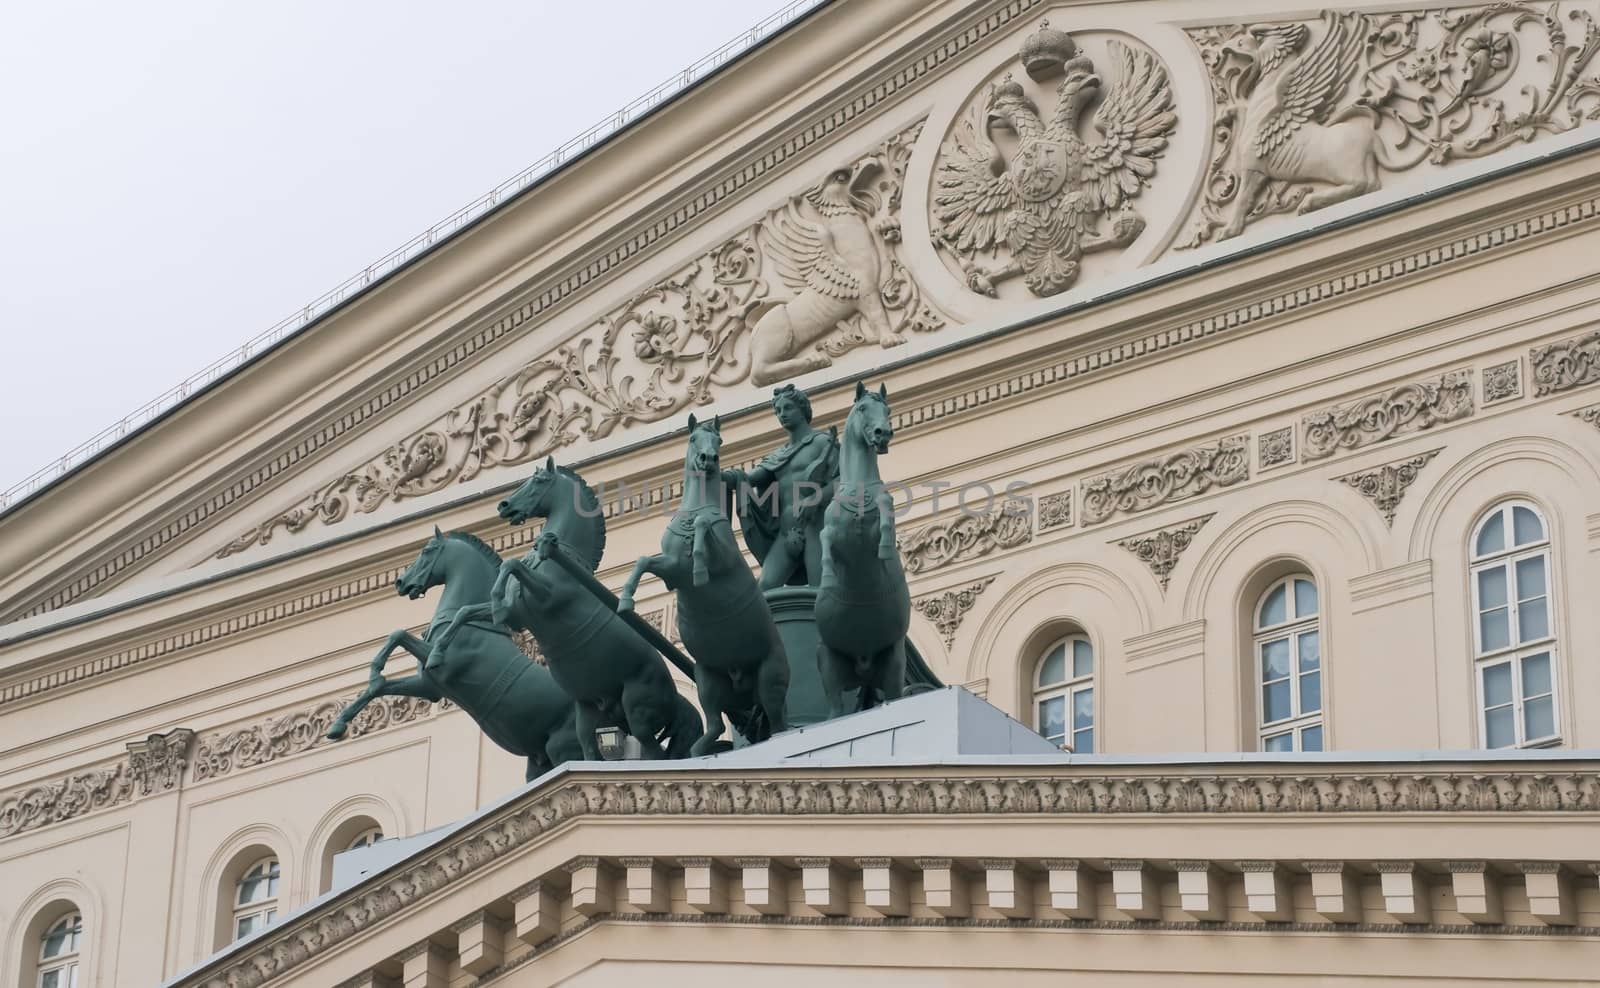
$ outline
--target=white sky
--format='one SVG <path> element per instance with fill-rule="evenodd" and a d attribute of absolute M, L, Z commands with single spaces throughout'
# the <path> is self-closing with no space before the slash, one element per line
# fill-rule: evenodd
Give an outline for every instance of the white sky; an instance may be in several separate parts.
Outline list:
<path fill-rule="evenodd" d="M 0 491 L 8 487 L 311 300 L 785 4 L 785 0 L 452 0 L 228 0 L 81 3 L 76 0 L 6 0 L 0 4 Z"/>

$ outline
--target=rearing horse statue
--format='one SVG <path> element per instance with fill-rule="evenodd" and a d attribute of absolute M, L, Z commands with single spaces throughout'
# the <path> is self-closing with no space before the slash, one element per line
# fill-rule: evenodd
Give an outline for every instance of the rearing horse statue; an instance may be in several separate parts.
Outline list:
<path fill-rule="evenodd" d="M 420 639 L 401 628 L 391 633 L 371 662 L 368 688 L 341 712 L 328 731 L 330 740 L 344 737 L 352 720 L 370 701 L 386 694 L 419 697 L 436 702 L 447 697 L 469 714 L 496 745 L 527 759 L 526 779 L 532 779 L 559 764 L 582 756 L 575 732 L 573 700 L 560 689 L 548 670 L 536 664 L 515 645 L 507 628 L 489 622 L 487 602 L 502 561 L 489 545 L 466 532 L 441 533 L 437 527 L 415 561 L 396 581 L 396 592 L 415 600 L 437 585 L 445 587 L 426 633 Z M 398 647 L 417 657 L 418 669 L 412 676 L 386 680 L 381 673 L 390 655 Z M 450 641 L 439 640 L 439 626 L 476 607 L 482 616 L 459 624 Z"/>
<path fill-rule="evenodd" d="M 530 631 L 539 643 L 555 682 L 576 702 L 576 730 L 585 758 L 601 758 L 594 729 L 615 722 L 639 741 L 645 758 L 683 758 L 702 733 L 699 714 L 675 687 L 660 654 L 549 555 L 561 551 L 585 564 L 591 574 L 598 568 L 605 542 L 605 524 L 597 495 L 577 474 L 547 458 L 546 464 L 497 507 L 501 517 L 517 525 L 534 516 L 547 519 L 533 549 L 522 558 L 504 561 L 483 609 L 464 608 L 452 619 L 441 640 L 446 643 L 466 623 L 489 614 L 497 624 Z M 661 737 L 671 737 L 664 749 Z"/>
<path fill-rule="evenodd" d="M 752 744 L 787 729 L 785 707 L 789 678 L 788 660 L 774 620 L 756 580 L 739 549 L 726 508 L 720 457 L 720 419 L 699 423 L 691 413 L 683 479 L 683 499 L 661 539 L 661 554 L 639 558 L 620 595 L 619 610 L 631 610 L 637 586 L 645 572 L 659 577 L 676 595 L 678 629 L 684 645 L 695 661 L 694 676 L 706 722 L 705 731 L 692 747 L 693 755 L 708 754 L 723 732 L 723 714 L 729 714 Z"/>
<path fill-rule="evenodd" d="M 838 487 L 826 511 L 822 533 L 821 581 L 814 610 L 819 638 L 818 662 L 831 717 L 844 714 L 843 690 L 859 687 L 859 709 L 900 697 L 905 690 L 906 636 L 910 623 L 910 598 L 895 539 L 893 502 L 880 477 L 876 458 L 887 451 L 893 434 L 886 386 L 873 393 L 858 381 L 854 402 L 844 425 Z"/>

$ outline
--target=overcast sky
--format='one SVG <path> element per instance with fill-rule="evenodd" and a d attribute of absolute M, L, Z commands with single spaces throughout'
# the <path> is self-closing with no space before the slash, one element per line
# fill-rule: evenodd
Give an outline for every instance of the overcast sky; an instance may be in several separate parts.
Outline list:
<path fill-rule="evenodd" d="M 2 491 L 256 334 L 782 6 L 788 0 L 522 0 L 278 0 L 133 3 L 11 0 L 0 4 L 0 478 Z"/>

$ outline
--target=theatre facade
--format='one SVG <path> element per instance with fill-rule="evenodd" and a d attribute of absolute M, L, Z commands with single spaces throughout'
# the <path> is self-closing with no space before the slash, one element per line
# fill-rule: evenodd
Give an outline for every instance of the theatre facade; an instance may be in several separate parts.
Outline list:
<path fill-rule="evenodd" d="M 777 985 L 1210 984 L 1592 984 L 1600 950 L 1600 334 L 1600 2 L 1434 5 L 1363 2 L 1288 12 L 1263 0 L 830 2 L 815 8 L 88 461 L 0 513 L 0 986 L 374 986 L 688 984 L 729 976 Z M 396 583 L 436 532 L 466 532 L 507 560 L 534 551 L 540 527 L 505 522 L 496 506 L 547 463 L 581 473 L 605 528 L 596 579 L 617 592 L 681 503 L 689 416 L 719 423 L 722 465 L 751 471 L 788 438 L 773 392 L 799 388 L 819 432 L 845 425 L 861 384 L 885 392 L 894 441 L 879 459 L 912 605 L 908 641 L 929 675 L 915 695 L 705 758 L 573 761 L 534 777 L 456 704 L 397 694 L 374 699 L 337 742 L 326 736 L 394 631 L 424 636 L 439 596 L 412 600 Z M 634 612 L 681 648 L 673 593 L 645 577 Z M 384 675 L 415 671 L 399 650 Z"/>

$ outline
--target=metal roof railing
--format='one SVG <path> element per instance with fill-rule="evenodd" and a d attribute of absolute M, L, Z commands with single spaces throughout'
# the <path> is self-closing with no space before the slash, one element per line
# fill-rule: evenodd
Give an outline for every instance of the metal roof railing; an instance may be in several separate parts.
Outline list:
<path fill-rule="evenodd" d="M 560 146 L 526 168 L 375 261 L 356 274 L 100 432 L 0 494 L 0 513 L 6 512 L 178 406 L 214 382 L 252 360 L 478 220 L 546 176 L 563 167 L 829 0 L 795 0 Z"/>

